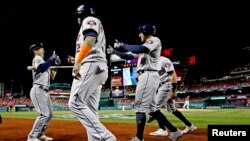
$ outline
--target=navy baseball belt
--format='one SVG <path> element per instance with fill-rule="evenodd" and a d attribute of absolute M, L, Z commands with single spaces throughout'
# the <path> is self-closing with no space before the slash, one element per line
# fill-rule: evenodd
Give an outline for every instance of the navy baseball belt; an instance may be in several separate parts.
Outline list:
<path fill-rule="evenodd" d="M 49 88 L 46 86 L 40 84 L 34 83 L 34 85 L 38 85 L 40 89 L 42 89 L 47 92 L 49 91 Z"/>
<path fill-rule="evenodd" d="M 141 70 L 139 71 L 138 72 L 139 76 L 140 75 L 145 72 L 149 71 L 150 72 L 159 72 L 156 70 Z"/>
<path fill-rule="evenodd" d="M 164 82 L 160 82 L 160 86 L 164 84 L 170 82 L 168 81 L 162 81 Z"/>

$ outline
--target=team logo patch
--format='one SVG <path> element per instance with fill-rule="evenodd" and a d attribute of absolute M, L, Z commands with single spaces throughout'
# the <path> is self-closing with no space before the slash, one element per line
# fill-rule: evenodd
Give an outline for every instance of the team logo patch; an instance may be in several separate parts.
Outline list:
<path fill-rule="evenodd" d="M 95 26 L 96 24 L 97 23 L 93 20 L 90 20 L 86 23 L 91 26 Z"/>
<path fill-rule="evenodd" d="M 153 44 L 153 41 L 151 40 L 147 40 L 146 43 L 151 44 Z"/>
<path fill-rule="evenodd" d="M 169 65 L 171 64 L 167 63 L 166 62 L 165 67 L 169 68 L 171 66 Z"/>

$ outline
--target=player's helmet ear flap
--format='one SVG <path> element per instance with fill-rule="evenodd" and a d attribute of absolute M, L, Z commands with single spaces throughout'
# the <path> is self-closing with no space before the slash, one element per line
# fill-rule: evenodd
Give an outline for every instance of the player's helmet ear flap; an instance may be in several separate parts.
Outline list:
<path fill-rule="evenodd" d="M 82 4 L 77 7 L 75 12 L 74 15 L 81 18 L 84 18 L 88 16 L 92 16 L 95 15 L 95 9 L 91 6 L 88 4 Z"/>
<path fill-rule="evenodd" d="M 40 49 L 38 48 L 43 48 L 43 43 L 34 43 L 36 44 L 32 44 L 30 47 L 30 53 L 33 54 L 33 50 Z"/>
<path fill-rule="evenodd" d="M 156 34 L 156 27 L 152 24 L 143 24 L 141 25 L 140 25 L 138 30 L 140 31 L 138 32 L 141 32 L 145 35 L 143 36 L 154 35 Z"/>

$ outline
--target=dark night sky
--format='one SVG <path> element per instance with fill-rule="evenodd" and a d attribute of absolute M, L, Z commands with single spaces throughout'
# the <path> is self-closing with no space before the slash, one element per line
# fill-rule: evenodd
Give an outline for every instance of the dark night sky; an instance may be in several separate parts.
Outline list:
<path fill-rule="evenodd" d="M 171 3 L 162 1 L 153 3 L 140 1 L 136 3 L 130 0 L 115 2 L 111 5 L 103 2 L 88 1 L 95 6 L 97 16 L 102 22 L 106 35 L 107 43 L 112 44 L 116 38 L 127 43 L 136 44 L 140 42 L 136 31 L 139 24 L 143 22 L 151 22 L 157 26 L 157 35 L 161 40 L 164 48 L 174 47 L 174 59 L 195 55 L 197 56 L 197 61 L 196 65 L 191 67 L 189 73 L 189 77 L 205 76 L 208 75 L 214 76 L 219 73 L 227 71 L 241 64 L 249 56 L 249 52 L 243 51 L 242 48 L 250 45 L 250 25 L 249 21 L 250 13 L 246 4 L 225 3 L 221 4 L 217 3 Z M 77 6 L 81 1 L 80 0 L 62 1 L 55 2 L 42 0 L 30 1 L 21 0 L 17 2 L 10 0 L 4 2 L 0 2 L 0 11 L 1 63 L 1 67 L 0 82 L 4 82 L 7 90 L 9 89 L 11 80 L 13 80 L 13 89 L 18 89 L 22 85 L 27 94 L 31 86 L 31 73 L 26 70 L 26 67 L 31 64 L 32 56 L 29 52 L 29 46 L 33 43 L 39 41 L 43 42 L 45 46 L 45 59 L 50 56 L 54 49 L 62 60 L 63 65 L 68 65 L 66 61 L 67 54 L 73 55 L 76 35 L 78 31 L 78 27 L 72 14 Z M 71 69 L 59 70 L 55 82 L 64 82 L 71 83 Z"/>

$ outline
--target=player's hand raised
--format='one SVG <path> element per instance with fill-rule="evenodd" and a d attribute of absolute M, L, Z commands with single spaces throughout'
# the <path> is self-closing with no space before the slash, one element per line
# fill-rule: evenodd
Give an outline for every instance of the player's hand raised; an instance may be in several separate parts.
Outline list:
<path fill-rule="evenodd" d="M 68 63 L 73 64 L 74 64 L 75 60 L 76 59 L 72 56 L 68 55 L 67 59 Z"/>
<path fill-rule="evenodd" d="M 117 49 L 118 49 L 124 45 L 124 43 L 122 42 L 120 42 L 116 39 L 114 44 L 114 48 Z"/>
<path fill-rule="evenodd" d="M 56 60 L 58 55 L 54 52 L 56 51 L 53 51 L 53 53 L 50 57 L 49 59 L 52 61 L 55 61 Z"/>
<path fill-rule="evenodd" d="M 107 53 L 110 54 L 114 54 L 115 52 L 114 48 L 113 47 L 109 45 L 109 48 L 107 48 Z"/>

